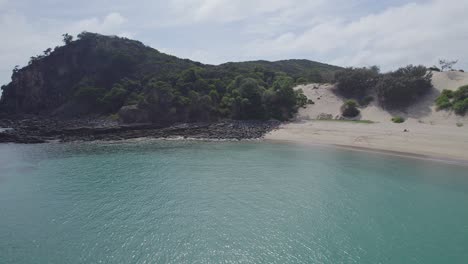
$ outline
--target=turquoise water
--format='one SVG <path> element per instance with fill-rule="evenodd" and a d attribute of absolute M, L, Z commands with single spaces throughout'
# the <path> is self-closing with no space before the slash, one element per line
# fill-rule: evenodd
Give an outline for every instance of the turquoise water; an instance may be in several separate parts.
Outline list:
<path fill-rule="evenodd" d="M 468 263 L 468 169 L 462 166 L 322 147 L 306 147 L 284 144 L 226 142 L 222 143 L 153 141 L 154 142 L 48 144 L 40 145 L 0 144 L 0 263 L 283 263 Z"/>

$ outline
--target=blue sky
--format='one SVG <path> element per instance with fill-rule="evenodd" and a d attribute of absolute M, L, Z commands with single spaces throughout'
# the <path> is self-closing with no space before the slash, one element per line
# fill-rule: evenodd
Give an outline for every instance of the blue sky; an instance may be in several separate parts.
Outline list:
<path fill-rule="evenodd" d="M 170 0 L 163 1 L 153 0 L 83 0 L 79 1 L 55 0 L 0 0 L 0 33 L 2 37 L 0 44 L 0 83 L 9 83 L 12 68 L 16 65 L 25 66 L 30 56 L 39 54 L 46 49 L 60 44 L 61 34 L 67 32 L 75 35 L 81 31 L 85 31 L 124 36 L 140 40 L 146 44 L 166 53 L 215 65 L 223 62 L 261 59 L 272 60 L 295 58 L 304 58 L 344 66 L 358 66 L 379 65 L 384 71 L 408 64 L 434 65 L 439 58 L 459 59 L 458 68 L 468 68 L 468 54 L 466 50 L 468 43 L 468 17 L 465 12 L 468 8 L 468 0 L 417 0 L 413 1 L 393 0 L 386 1 L 354 0 Z"/>

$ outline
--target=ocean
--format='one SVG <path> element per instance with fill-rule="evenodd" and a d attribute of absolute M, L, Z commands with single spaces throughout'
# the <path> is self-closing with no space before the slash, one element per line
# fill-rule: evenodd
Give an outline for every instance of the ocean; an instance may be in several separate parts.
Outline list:
<path fill-rule="evenodd" d="M 211 142 L 143 140 L 144 141 L 77 143 L 57 143 L 33 145 L 0 144 L 0 263 L 50 263 L 269 263 L 468 263 L 468 167 L 440 162 L 326 147 L 264 142 Z"/>

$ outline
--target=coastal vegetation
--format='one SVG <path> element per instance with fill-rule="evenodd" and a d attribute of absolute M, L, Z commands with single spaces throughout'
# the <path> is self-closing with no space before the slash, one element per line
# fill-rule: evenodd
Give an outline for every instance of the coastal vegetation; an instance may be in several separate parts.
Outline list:
<path fill-rule="evenodd" d="M 393 121 L 391 122 L 398 123 L 404 123 L 405 121 L 406 120 L 402 117 L 400 116 L 396 116 L 391 119 Z"/>
<path fill-rule="evenodd" d="M 32 58 L 28 66 L 21 69 L 15 67 L 10 84 L 2 87 L 3 93 L 0 103 L 0 111 L 8 113 L 41 114 L 51 114 L 76 117 L 94 115 L 111 115 L 120 114 L 131 105 L 138 115 L 148 117 L 143 121 L 163 123 L 208 121 L 223 119 L 248 120 L 289 120 L 298 109 L 311 102 L 301 91 L 292 89 L 299 83 L 321 82 L 331 78 L 339 67 L 306 60 L 291 60 L 274 62 L 260 61 L 228 63 L 217 66 L 208 65 L 168 55 L 146 46 L 140 42 L 119 37 L 83 32 L 74 40 L 70 34 L 63 34 L 64 46 L 46 50 L 43 55 Z"/>
<path fill-rule="evenodd" d="M 356 107 L 358 107 L 358 103 L 354 100 L 350 99 L 352 100 L 346 100 L 344 104 L 341 107 L 341 111 L 343 116 L 345 117 L 352 118 L 357 116 L 360 114 L 360 110 Z"/>
<path fill-rule="evenodd" d="M 423 66 L 418 66 L 408 65 L 408 66 L 400 68 L 395 71 L 383 74 L 379 72 L 379 68 L 375 66 L 368 68 L 347 68 L 336 72 L 337 92 L 346 98 L 356 99 L 362 105 L 366 105 L 370 103 L 375 95 L 380 105 L 386 108 L 400 108 L 409 106 L 431 90 L 433 87 L 431 83 L 432 74 Z"/>
<path fill-rule="evenodd" d="M 456 91 L 448 90 L 443 90 L 439 97 L 437 98 L 435 102 L 438 110 L 446 109 L 447 110 L 453 110 L 456 114 L 460 115 L 464 115 L 468 110 L 468 85 L 459 87 Z"/>

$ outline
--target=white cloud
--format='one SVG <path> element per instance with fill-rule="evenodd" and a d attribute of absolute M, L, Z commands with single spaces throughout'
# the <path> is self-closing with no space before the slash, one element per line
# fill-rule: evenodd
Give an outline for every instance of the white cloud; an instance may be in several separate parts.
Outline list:
<path fill-rule="evenodd" d="M 299 54 L 308 54 L 311 59 L 315 57 L 328 58 L 332 62 L 339 65 L 380 65 L 385 69 L 389 69 L 406 64 L 420 64 L 430 65 L 436 62 L 439 57 L 458 58 L 466 62 L 464 66 L 468 65 L 468 55 L 465 48 L 468 43 L 468 17 L 464 14 L 468 7 L 468 1 L 462 0 L 443 1 L 439 0 L 421 4 L 411 3 L 375 14 L 367 15 L 351 21 L 341 19 L 327 20 L 312 26 L 298 34 L 286 33 L 270 38 L 265 38 L 253 41 L 244 48 L 251 57 L 293 56 Z"/>
<path fill-rule="evenodd" d="M 4 83 L 8 81 L 14 65 L 25 65 L 29 59 L 29 57 L 40 53 L 48 47 L 54 46 L 55 42 L 51 40 L 51 35 L 46 32 L 40 32 L 35 25 L 28 21 L 26 17 L 16 13 L 7 13 L 5 14 L 0 14 L 0 34 L 5 37 L 0 45 L 0 54 L 2 54 L 0 64 L 0 80 Z"/>
<path fill-rule="evenodd" d="M 1 8 L 7 4 L 8 0 L 0 0 L 0 8 Z"/>
<path fill-rule="evenodd" d="M 122 25 L 126 23 L 128 20 L 119 13 L 110 13 L 101 19 L 96 17 L 87 19 L 81 20 L 72 24 L 69 28 L 69 32 L 73 34 L 77 34 L 83 31 L 93 32 L 103 34 L 112 34 L 121 36 L 123 35 L 128 37 L 129 33 L 122 32 L 121 29 Z"/>
<path fill-rule="evenodd" d="M 259 15 L 267 13 L 274 12 L 292 5 L 294 1 L 272 0 L 259 0 L 255 1 L 247 0 L 239 0 L 235 1 L 227 0 L 170 0 L 170 8 L 178 18 L 182 18 L 182 21 L 187 23 L 194 22 L 231 22 L 241 20 L 252 16 L 253 15 Z"/>
<path fill-rule="evenodd" d="M 79 21 L 62 25 L 57 20 L 42 20 L 34 21 L 30 20 L 24 15 L 13 12 L 0 14 L 0 35 L 5 36 L 0 44 L 0 54 L 3 54 L 0 58 L 0 85 L 6 83 L 10 80 L 11 71 L 15 65 L 26 65 L 30 57 L 39 54 L 48 47 L 53 47 L 61 44 L 61 34 L 67 32 L 75 35 L 83 31 L 97 32 L 97 33 L 118 35 L 120 36 L 131 37 L 131 34 L 121 31 L 121 27 L 128 21 L 118 13 L 110 13 L 101 19 L 97 18 L 84 19 Z"/>
<path fill-rule="evenodd" d="M 40 3 L 32 0 L 15 1 L 0 0 L 0 34 L 4 37 L 0 43 L 0 83 L 8 82 L 12 67 L 17 64 L 24 65 L 30 56 L 39 54 L 44 49 L 60 44 L 62 34 L 66 32 L 73 34 L 85 31 L 136 38 L 148 43 L 156 43 L 155 48 L 169 50 L 171 54 L 208 63 L 257 59 L 272 59 L 303 58 L 347 66 L 381 65 L 386 70 L 410 63 L 431 65 L 437 62 L 437 58 L 460 59 L 459 67 L 468 67 L 468 55 L 465 51 L 468 44 L 468 17 L 465 13 L 468 8 L 468 0 L 388 0 L 384 1 L 364 0 L 193 0 L 133 0 L 114 0 L 110 6 L 108 0 L 83 0 L 79 3 L 75 1 L 44 0 Z M 94 6 L 90 10 L 84 6 Z"/>

